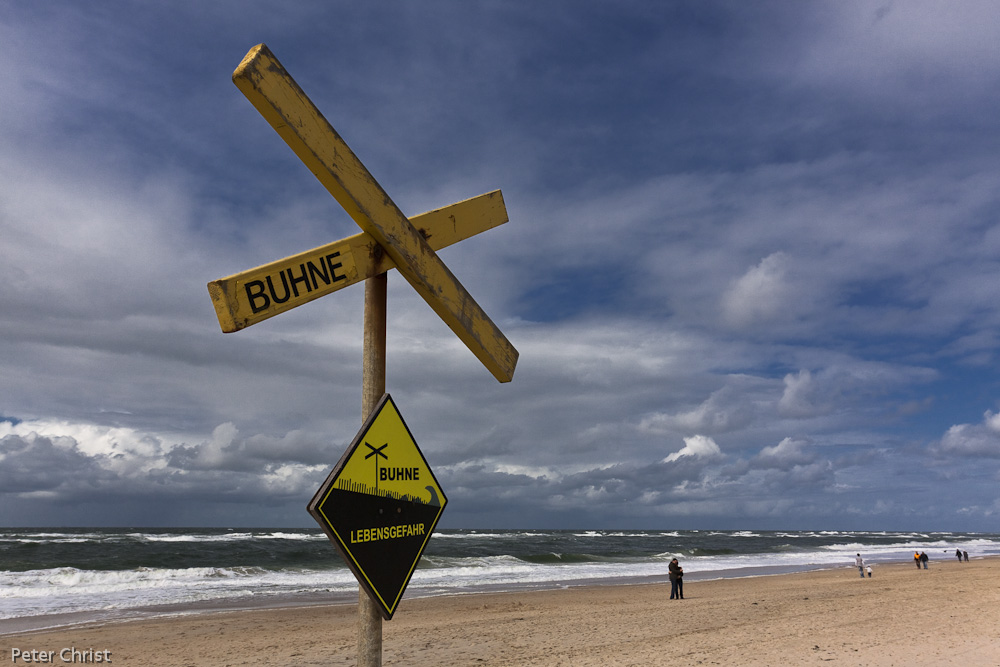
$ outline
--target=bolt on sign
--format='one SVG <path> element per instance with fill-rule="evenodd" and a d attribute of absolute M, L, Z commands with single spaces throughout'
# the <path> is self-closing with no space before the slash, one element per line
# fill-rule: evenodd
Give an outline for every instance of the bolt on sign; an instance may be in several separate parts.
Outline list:
<path fill-rule="evenodd" d="M 372 599 L 376 601 L 383 618 L 390 620 L 448 501 L 391 397 L 386 392 L 345 453 L 308 505 L 309 513 L 315 518 Z"/>

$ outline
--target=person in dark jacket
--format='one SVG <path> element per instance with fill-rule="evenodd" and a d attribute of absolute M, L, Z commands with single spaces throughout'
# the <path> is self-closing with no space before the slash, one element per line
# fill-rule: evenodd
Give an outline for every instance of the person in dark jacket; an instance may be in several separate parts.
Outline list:
<path fill-rule="evenodd" d="M 671 583 L 671 592 L 670 599 L 684 599 L 683 592 L 683 584 L 682 580 L 683 574 L 683 568 L 679 565 L 678 558 L 673 558 L 668 567 L 669 576 Z"/>

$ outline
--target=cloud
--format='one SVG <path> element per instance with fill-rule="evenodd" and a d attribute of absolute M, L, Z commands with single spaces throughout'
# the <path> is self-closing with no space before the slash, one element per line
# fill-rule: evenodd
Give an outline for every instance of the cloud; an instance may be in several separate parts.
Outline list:
<path fill-rule="evenodd" d="M 781 415 L 792 417 L 808 417 L 826 413 L 832 408 L 829 404 L 824 405 L 820 403 L 823 399 L 816 386 L 811 371 L 802 368 L 797 374 L 789 374 L 785 376 L 784 381 L 785 389 L 778 403 L 778 408 Z"/>
<path fill-rule="evenodd" d="M 765 323 L 775 319 L 786 317 L 794 308 L 795 291 L 788 279 L 789 265 L 788 256 L 783 252 L 776 252 L 764 258 L 742 276 L 734 281 L 722 296 L 723 315 L 728 323 L 733 326 L 744 326 L 760 323 Z"/>
<path fill-rule="evenodd" d="M 876 98 L 911 103 L 930 94 L 929 88 L 952 90 L 966 95 L 991 81 L 995 72 L 996 54 L 990 30 L 998 18 L 996 6 L 989 2 L 969 2 L 952 8 L 929 0 L 904 4 L 886 3 L 879 6 L 867 3 L 847 2 L 817 7 L 816 18 L 822 17 L 825 29 L 812 34 L 815 40 L 791 69 L 805 82 L 834 85 L 857 92 L 862 89 Z"/>
<path fill-rule="evenodd" d="M 713 439 L 709 437 L 701 435 L 695 435 L 684 439 L 685 446 L 680 450 L 669 455 L 663 460 L 666 463 L 674 462 L 684 457 L 691 457 L 699 459 L 717 459 L 723 456 L 722 451 Z"/>
<path fill-rule="evenodd" d="M 980 458 L 1000 458 L 1000 414 L 987 410 L 981 424 L 959 424 L 951 426 L 933 449 L 938 455 Z"/>
<path fill-rule="evenodd" d="M 815 453 L 807 451 L 809 440 L 786 437 L 777 445 L 763 448 L 757 456 L 754 462 L 759 466 L 787 470 L 797 466 L 809 465 L 816 461 L 817 457 Z"/>
<path fill-rule="evenodd" d="M 786 374 L 783 380 L 784 388 L 776 407 L 780 416 L 795 419 L 806 419 L 826 416 L 842 410 L 858 409 L 867 401 L 886 396 L 909 386 L 928 384 L 938 376 L 933 369 L 916 366 L 894 365 L 855 359 L 829 358 L 825 360 L 828 365 L 815 372 L 808 369 L 801 369 L 796 373 Z M 898 410 L 905 411 L 905 407 L 901 405 Z"/>
<path fill-rule="evenodd" d="M 329 462 L 331 457 L 319 439 L 297 430 L 289 432 L 281 438 L 258 435 L 240 439 L 237 427 L 230 421 L 215 428 L 210 439 L 206 442 L 195 445 L 178 445 L 170 450 L 166 457 L 167 463 L 172 467 L 184 470 L 207 470 L 252 472 L 272 470 L 284 464 L 322 465 Z"/>
<path fill-rule="evenodd" d="M 872 507 L 884 508 L 886 527 L 918 506 L 935 480 L 946 480 L 935 521 L 953 529 L 951 507 L 979 508 L 960 517 L 971 527 L 993 503 L 996 480 L 982 476 L 978 460 L 996 458 L 997 416 L 943 431 L 958 405 L 981 412 L 996 400 L 991 362 L 1000 352 L 997 198 L 998 62 L 992 29 L 1000 13 L 992 3 L 877 5 L 858 3 L 620 7 L 557 2 L 526 12 L 515 4 L 435 3 L 410 11 L 361 2 L 337 15 L 353 29 L 335 42 L 320 37 L 334 11 L 318 3 L 287 11 L 277 21 L 267 5 L 252 1 L 232 12 L 134 4 L 94 13 L 60 1 L 16 4 L 0 18 L 1 89 L 0 222 L 0 410 L 9 484 L 0 511 L 18 520 L 33 491 L 63 505 L 38 505 L 36 521 L 67 520 L 132 522 L 121 499 L 156 497 L 163 518 L 225 524 L 240 511 L 247 521 L 308 522 L 301 507 L 360 426 L 362 288 L 351 288 L 233 335 L 220 334 L 205 282 L 353 234 L 358 228 L 230 83 L 229 74 L 265 24 L 271 48 L 407 214 L 502 187 L 510 223 L 447 249 L 441 256 L 522 354 L 513 383 L 499 386 L 396 271 L 390 275 L 387 383 L 421 446 L 457 503 L 448 509 L 466 526 L 536 517 L 559 525 L 662 523 L 677 515 L 716 520 L 867 521 Z M 374 43 L 395 44 L 347 69 L 331 67 Z M 161 54 L 147 44 L 177 44 Z"/>
<path fill-rule="evenodd" d="M 183 443 L 168 445 L 147 436 L 138 438 L 128 429 L 100 428 L 86 425 L 74 429 L 71 425 L 40 425 L 47 430 L 77 431 L 87 438 L 83 443 L 68 435 L 42 435 L 30 428 L 40 424 L 24 423 L 16 425 L 3 423 L 5 433 L 0 440 L 0 491 L 9 501 L 36 497 L 61 504 L 131 497 L 137 500 L 167 497 L 190 501 L 196 498 L 250 504 L 283 501 L 314 492 L 326 466 L 295 462 L 296 457 L 319 459 L 315 442 L 294 431 L 279 441 L 261 436 L 240 440 L 232 424 L 223 424 L 216 428 L 210 440 L 189 447 Z M 149 516 L 156 524 L 162 519 L 158 511 Z"/>
<path fill-rule="evenodd" d="M 752 378 L 740 377 L 729 378 L 726 386 L 713 392 L 707 399 L 693 409 L 671 415 L 658 412 L 643 418 L 639 425 L 641 430 L 660 435 L 677 432 L 698 432 L 712 434 L 726 433 L 741 429 L 751 424 L 761 411 L 761 405 L 754 400 L 761 392 L 759 385 L 766 384 Z M 754 384 L 758 385 L 755 392 Z"/>
<path fill-rule="evenodd" d="M 82 452 L 71 438 L 49 438 L 29 432 L 26 436 L 5 435 L 0 441 L 0 494 L 21 494 L 31 497 L 46 498 L 79 491 L 93 485 L 114 481 L 114 474 L 104 469 L 93 459 Z"/>

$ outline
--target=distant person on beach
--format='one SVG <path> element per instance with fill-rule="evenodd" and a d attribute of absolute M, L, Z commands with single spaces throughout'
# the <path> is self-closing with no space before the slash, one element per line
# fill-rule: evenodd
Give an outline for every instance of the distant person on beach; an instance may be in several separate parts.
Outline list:
<path fill-rule="evenodd" d="M 914 554 L 914 561 L 917 568 L 920 569 L 921 565 L 921 560 L 920 555 L 917 551 Z"/>
<path fill-rule="evenodd" d="M 919 556 L 919 563 L 922 563 L 923 569 L 928 569 L 928 564 L 929 558 L 925 552 L 921 552 Z"/>
<path fill-rule="evenodd" d="M 872 576 L 872 569 L 870 565 L 868 565 L 867 568 L 867 574 L 868 578 L 871 578 Z"/>
<path fill-rule="evenodd" d="M 964 559 L 965 562 L 969 562 L 969 558 L 968 553 L 967 551 L 963 551 Z"/>
<path fill-rule="evenodd" d="M 683 574 L 683 569 L 679 564 L 678 559 L 674 557 L 668 566 L 669 576 L 671 583 L 671 592 L 670 599 L 684 599 L 683 592 L 683 584 L 682 580 Z"/>
<path fill-rule="evenodd" d="M 961 550 L 956 549 L 956 553 L 955 551 L 956 557 L 957 557 L 959 562 L 962 562 L 963 558 L 962 559 L 962 554 Z"/>
<path fill-rule="evenodd" d="M 855 561 L 858 568 L 860 577 L 863 579 L 865 578 L 865 564 L 863 559 L 860 555 L 860 553 L 857 553 Z"/>

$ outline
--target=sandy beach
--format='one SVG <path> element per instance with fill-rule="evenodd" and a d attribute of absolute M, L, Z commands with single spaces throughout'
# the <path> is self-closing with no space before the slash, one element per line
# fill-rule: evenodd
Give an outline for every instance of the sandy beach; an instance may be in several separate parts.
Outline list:
<path fill-rule="evenodd" d="M 383 665 L 444 666 L 457 665 L 796 665 L 829 663 L 843 665 L 1000 665 L 1000 559 L 977 559 L 965 564 L 945 559 L 932 562 L 926 571 L 907 563 L 876 565 L 873 578 L 860 579 L 855 568 L 733 579 L 687 582 L 684 600 L 669 601 L 669 585 L 630 585 L 403 600 L 393 620 L 383 625 Z M 0 637 L 4 664 L 31 664 L 24 657 L 51 657 L 51 664 L 94 664 L 109 657 L 112 665 L 200 665 L 351 665 L 356 663 L 356 605 L 325 606 L 222 612 L 80 627 Z"/>

